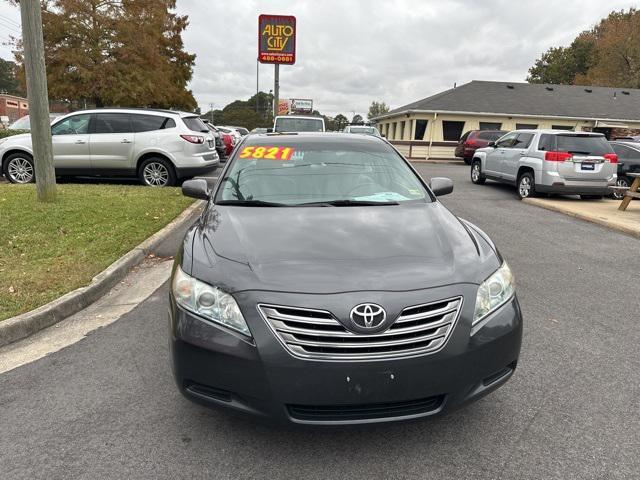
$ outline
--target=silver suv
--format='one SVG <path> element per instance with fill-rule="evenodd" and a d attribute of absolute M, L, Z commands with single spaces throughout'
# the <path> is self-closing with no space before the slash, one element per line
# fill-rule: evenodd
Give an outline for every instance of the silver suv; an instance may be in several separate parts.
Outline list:
<path fill-rule="evenodd" d="M 602 134 L 556 130 L 517 130 L 504 135 L 487 147 L 476 150 L 471 163 L 471 181 L 476 184 L 484 184 L 486 179 L 512 184 L 516 186 L 520 198 L 527 198 L 539 192 L 574 195 L 580 195 L 582 199 L 593 198 L 601 198 L 611 192 L 607 187 L 615 185 L 617 176 L 617 155 Z"/>
<path fill-rule="evenodd" d="M 205 124 L 194 114 L 164 110 L 134 109 L 99 109 L 75 112 L 58 118 L 52 124 L 53 151 L 56 175 L 119 177 L 138 177 L 143 184 L 151 186 L 174 186 L 179 179 L 188 178 L 215 168 L 219 163 L 213 136 Z M 22 134 L 0 140 L 0 170 L 11 183 L 30 183 L 35 177 L 31 134 Z"/>

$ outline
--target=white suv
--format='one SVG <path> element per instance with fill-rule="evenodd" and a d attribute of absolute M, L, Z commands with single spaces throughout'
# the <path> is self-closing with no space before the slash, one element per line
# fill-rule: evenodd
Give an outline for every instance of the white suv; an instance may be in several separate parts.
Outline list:
<path fill-rule="evenodd" d="M 609 187 L 616 184 L 618 158 L 611 146 L 602 134 L 587 132 L 578 132 L 555 130 L 518 130 L 509 133 L 490 143 L 488 147 L 477 149 L 474 154 L 471 165 L 471 181 L 476 184 L 482 184 L 488 179 L 515 185 L 520 198 L 530 197 L 538 193 L 549 193 L 579 195 L 584 199 L 593 198 L 601 198 L 610 193 Z"/>
<path fill-rule="evenodd" d="M 188 178 L 211 170 L 218 166 L 219 160 L 213 136 L 207 126 L 195 114 L 164 110 L 136 109 L 97 109 L 76 112 L 57 118 L 52 125 L 53 152 L 56 175 L 118 177 L 138 177 L 143 184 L 151 186 L 174 186 L 179 179 Z M 0 170 L 11 183 L 28 183 L 34 181 L 35 176 L 32 145 L 30 133 L 0 139 Z"/>

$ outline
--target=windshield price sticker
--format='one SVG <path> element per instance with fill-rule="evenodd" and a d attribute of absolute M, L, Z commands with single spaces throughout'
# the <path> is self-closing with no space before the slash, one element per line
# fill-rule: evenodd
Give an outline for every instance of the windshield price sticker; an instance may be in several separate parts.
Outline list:
<path fill-rule="evenodd" d="M 239 158 L 244 159 L 257 159 L 268 160 L 287 161 L 291 159 L 295 149 L 290 147 L 280 147 L 266 146 L 262 147 L 248 146 L 242 149 Z"/>

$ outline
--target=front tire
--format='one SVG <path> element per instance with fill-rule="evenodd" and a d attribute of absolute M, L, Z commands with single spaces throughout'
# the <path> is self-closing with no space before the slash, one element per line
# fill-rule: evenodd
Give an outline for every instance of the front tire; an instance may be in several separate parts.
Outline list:
<path fill-rule="evenodd" d="M 173 167 L 169 161 L 159 157 L 145 159 L 142 163 L 139 170 L 139 178 L 142 184 L 148 186 L 157 187 L 174 186 L 176 183 L 176 175 Z"/>
<path fill-rule="evenodd" d="M 478 159 L 472 162 L 471 171 L 471 179 L 472 183 L 480 185 L 485 184 L 486 178 L 482 172 L 481 167 L 481 163 Z"/>
<path fill-rule="evenodd" d="M 472 158 L 466 157 L 463 158 L 465 164 L 470 165 L 471 165 L 472 161 Z"/>
<path fill-rule="evenodd" d="M 518 195 L 521 200 L 527 198 L 533 197 L 536 193 L 535 188 L 535 180 L 533 174 L 530 172 L 524 172 L 518 179 L 517 185 L 517 189 Z"/>
<path fill-rule="evenodd" d="M 35 170 L 32 156 L 26 153 L 14 153 L 7 157 L 4 163 L 4 174 L 8 181 L 15 184 L 22 184 L 33 183 L 35 180 Z"/>

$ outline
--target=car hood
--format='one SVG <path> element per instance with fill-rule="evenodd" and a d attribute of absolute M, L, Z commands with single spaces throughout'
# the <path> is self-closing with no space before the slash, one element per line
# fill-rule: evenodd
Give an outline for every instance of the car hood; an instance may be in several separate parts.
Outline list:
<path fill-rule="evenodd" d="M 5 141 L 4 143 L 14 142 L 23 143 L 26 139 L 30 144 L 31 140 L 31 134 L 29 133 L 20 133 L 22 134 L 13 135 L 6 137 L 4 137 Z"/>
<path fill-rule="evenodd" d="M 344 207 L 256 208 L 231 206 L 210 207 L 204 214 L 199 225 L 188 234 L 184 244 L 193 246 L 182 261 L 183 268 L 197 278 L 231 292 L 246 290 L 263 290 L 306 293 L 333 293 L 368 290 L 406 291 L 460 283 L 479 283 L 499 267 L 500 261 L 490 242 L 470 226 L 462 222 L 438 202 L 427 204 L 416 204 L 396 206 Z"/>

